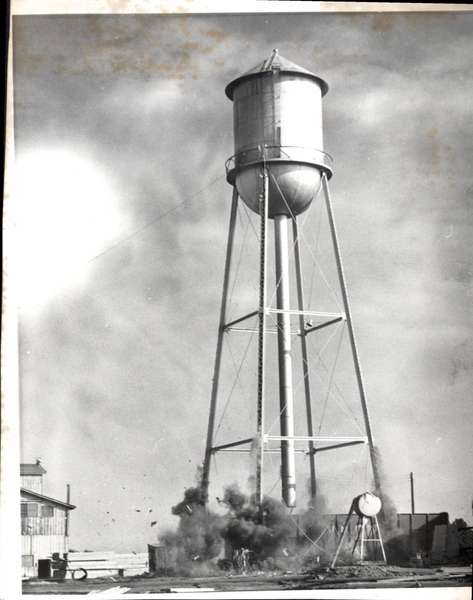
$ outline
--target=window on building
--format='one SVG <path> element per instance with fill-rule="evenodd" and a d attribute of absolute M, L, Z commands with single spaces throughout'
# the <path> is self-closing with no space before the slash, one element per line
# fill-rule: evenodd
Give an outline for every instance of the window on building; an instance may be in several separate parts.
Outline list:
<path fill-rule="evenodd" d="M 34 565 L 34 556 L 32 555 L 22 555 L 22 566 L 25 567 L 33 567 Z"/>
<path fill-rule="evenodd" d="M 53 517 L 54 511 L 53 506 L 43 505 L 41 511 L 41 515 L 44 517 Z"/>
<path fill-rule="evenodd" d="M 40 504 L 31 502 L 21 503 L 21 516 L 24 517 L 37 517 L 39 513 L 39 505 Z"/>

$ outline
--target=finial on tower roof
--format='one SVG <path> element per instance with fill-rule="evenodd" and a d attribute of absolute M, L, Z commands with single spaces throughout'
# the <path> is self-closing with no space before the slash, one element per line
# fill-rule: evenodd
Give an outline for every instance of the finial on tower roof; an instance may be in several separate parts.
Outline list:
<path fill-rule="evenodd" d="M 271 55 L 267 60 L 263 62 L 261 69 L 261 71 L 270 70 L 276 57 L 278 53 L 278 49 L 273 49 L 273 51 Z"/>

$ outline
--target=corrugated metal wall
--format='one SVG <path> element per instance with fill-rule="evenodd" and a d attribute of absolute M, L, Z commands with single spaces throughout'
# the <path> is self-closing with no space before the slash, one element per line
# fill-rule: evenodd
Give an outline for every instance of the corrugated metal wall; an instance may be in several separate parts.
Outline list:
<path fill-rule="evenodd" d="M 22 566 L 22 577 L 26 578 L 37 577 L 38 573 L 38 560 L 46 559 L 50 559 L 53 553 L 58 552 L 61 556 L 68 551 L 68 538 L 63 535 L 21 535 L 21 542 Z"/>
<path fill-rule="evenodd" d="M 31 505 L 31 513 L 36 513 L 37 516 L 21 516 L 21 535 L 22 573 L 22 577 L 29 578 L 38 576 L 38 560 L 50 559 L 53 553 L 63 554 L 68 552 L 68 539 L 65 535 L 65 522 L 66 510 L 57 506 L 53 506 L 49 503 L 27 502 L 22 501 L 22 513 L 27 514 L 30 510 L 27 505 Z M 52 514 L 52 516 L 41 516 L 44 514 Z"/>
<path fill-rule="evenodd" d="M 35 556 L 35 560 L 40 559 L 50 558 L 55 551 L 61 554 L 68 552 L 68 538 L 62 535 L 23 535 L 21 538 L 22 555 L 29 555 L 33 554 Z"/>
<path fill-rule="evenodd" d="M 404 536 L 404 549 L 405 553 L 427 552 L 431 551 L 435 527 L 438 525 L 446 525 L 449 521 L 448 513 L 444 512 L 442 513 L 424 513 L 414 514 L 410 513 L 398 514 L 397 521 L 400 536 Z"/>
<path fill-rule="evenodd" d="M 65 535 L 65 511 L 54 507 L 52 517 L 35 516 L 23 517 L 21 519 L 21 531 L 22 535 Z"/>
<path fill-rule="evenodd" d="M 167 548 L 163 545 L 152 545 L 148 544 L 148 556 L 149 568 L 150 572 L 155 573 L 163 573 L 167 571 L 168 565 L 168 555 Z"/>
<path fill-rule="evenodd" d="M 37 493 L 42 494 L 42 476 L 34 475 L 36 476 L 30 475 L 22 475 L 20 479 L 20 487 Z"/>

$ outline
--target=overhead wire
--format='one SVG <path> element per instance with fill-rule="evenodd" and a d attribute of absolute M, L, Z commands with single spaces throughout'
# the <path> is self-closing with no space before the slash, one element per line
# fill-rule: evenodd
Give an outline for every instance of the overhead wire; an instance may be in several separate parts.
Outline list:
<path fill-rule="evenodd" d="M 92 262 L 106 254 L 110 251 L 124 243 L 136 235 L 162 219 L 170 214 L 182 206 L 186 204 L 203 192 L 208 189 L 218 181 L 222 179 L 225 175 L 222 175 L 180 203 L 176 205 L 164 213 L 155 218 L 143 226 L 139 228 L 129 235 L 100 253 L 95 256 L 88 261 L 89 263 Z"/>

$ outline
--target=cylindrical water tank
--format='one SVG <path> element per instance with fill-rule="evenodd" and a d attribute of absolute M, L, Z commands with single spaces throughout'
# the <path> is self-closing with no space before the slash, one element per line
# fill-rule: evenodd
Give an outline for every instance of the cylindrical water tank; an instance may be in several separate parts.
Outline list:
<path fill-rule="evenodd" d="M 372 517 L 378 514 L 381 509 L 382 504 L 380 498 L 374 494 L 367 492 L 356 498 L 355 503 L 355 510 L 359 516 Z"/>
<path fill-rule="evenodd" d="M 308 208 L 317 191 L 322 172 L 331 177 L 331 158 L 323 152 L 322 98 L 329 88 L 324 81 L 310 72 L 279 56 L 276 49 L 269 59 L 233 81 L 226 88 L 226 94 L 234 102 L 234 132 L 235 154 L 227 163 L 227 180 L 235 186 L 240 196 L 253 211 L 260 213 L 261 171 L 266 165 L 269 176 L 269 194 L 268 215 L 272 218 L 277 214 L 298 215 Z"/>

